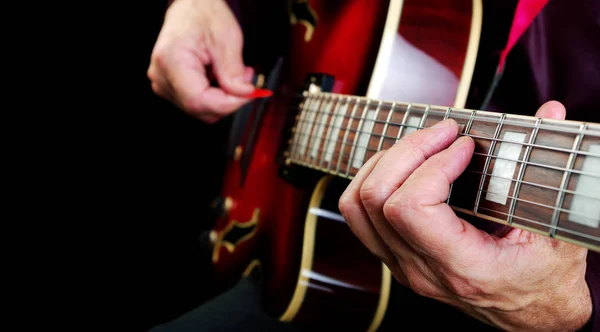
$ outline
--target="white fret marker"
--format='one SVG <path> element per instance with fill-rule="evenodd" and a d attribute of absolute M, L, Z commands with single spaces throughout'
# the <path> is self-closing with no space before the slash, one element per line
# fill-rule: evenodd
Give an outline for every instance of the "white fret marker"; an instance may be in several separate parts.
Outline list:
<path fill-rule="evenodd" d="M 511 132 L 506 131 L 504 135 L 503 140 L 500 146 L 490 179 L 485 198 L 489 201 L 492 201 L 503 205 L 507 204 L 507 200 L 515 170 L 523 145 L 517 143 L 524 143 L 527 134 Z M 501 142 L 498 140 L 497 144 Z M 518 142 L 516 143 L 509 143 L 511 142 Z"/>
<path fill-rule="evenodd" d="M 364 122 L 361 129 L 354 156 L 352 165 L 354 168 L 358 168 L 362 167 L 367 149 L 367 147 L 370 137 L 371 132 L 373 129 L 375 122 L 374 123 L 376 113 L 378 113 L 374 110 L 368 110 Z"/>
<path fill-rule="evenodd" d="M 332 118 L 333 123 L 331 127 L 332 131 L 329 136 L 329 140 L 326 151 L 325 157 L 325 161 L 331 162 L 336 144 L 338 142 L 338 138 L 341 127 L 343 123 L 344 117 L 348 108 L 348 102 L 345 105 L 338 109 L 335 115 L 334 119 Z"/>
<path fill-rule="evenodd" d="M 330 101 L 326 107 L 324 112 L 319 112 L 317 120 L 316 137 L 313 138 L 312 143 L 312 147 L 310 156 L 316 159 L 318 155 L 320 144 L 321 146 L 324 131 L 326 126 L 329 114 L 333 105 L 333 101 Z"/>
<path fill-rule="evenodd" d="M 590 175 L 580 174 L 577 183 L 576 190 L 571 203 L 570 210 L 574 212 L 569 214 L 568 220 L 583 225 L 595 228 L 600 228 L 600 189 L 600 174 L 597 173 L 600 168 L 600 158 L 593 156 L 585 156 L 581 171 L 585 173 L 596 174 Z M 600 145 L 591 145 L 589 151 L 591 153 L 600 154 Z"/>
<path fill-rule="evenodd" d="M 406 126 L 404 129 L 403 137 L 417 130 L 419 126 L 421 121 L 421 117 L 418 117 L 414 116 L 409 118 L 405 126 Z"/>

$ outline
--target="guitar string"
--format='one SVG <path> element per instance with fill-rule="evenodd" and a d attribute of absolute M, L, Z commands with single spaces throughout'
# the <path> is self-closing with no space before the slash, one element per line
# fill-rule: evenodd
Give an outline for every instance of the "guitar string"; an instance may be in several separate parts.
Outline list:
<path fill-rule="evenodd" d="M 508 217 L 525 220 L 531 223 L 540 225 L 551 229 L 555 229 L 562 232 L 569 233 L 582 237 L 591 239 L 597 242 L 600 241 L 600 237 L 593 236 L 561 227 L 557 225 L 555 226 L 547 224 L 543 222 L 530 219 L 507 213 L 484 207 L 479 207 L 482 209 L 491 211 Z M 327 122 L 333 123 L 334 120 L 339 117 L 360 120 L 360 117 L 353 117 L 345 115 L 339 115 L 338 110 L 340 105 L 336 105 L 335 111 L 331 114 L 327 113 L 326 119 L 330 119 L 324 123 L 320 123 L 307 121 L 308 124 L 313 126 L 313 130 L 317 126 L 321 126 L 325 129 L 329 128 L 326 135 L 327 137 L 331 131 L 331 128 L 336 128 L 335 126 L 328 126 Z M 548 208 L 579 215 L 581 214 L 567 209 L 541 204 L 518 198 L 519 197 L 506 196 L 515 200 Z M 389 125 L 396 125 L 400 131 L 404 127 L 411 127 L 417 129 L 422 129 L 427 127 L 405 125 L 392 122 L 380 121 L 377 119 L 363 119 L 363 121 L 370 121 L 374 123 L 383 123 Z M 346 130 L 350 132 L 370 134 L 369 142 L 373 136 L 393 139 L 397 141 L 395 137 L 391 137 L 377 134 L 372 132 L 368 132 L 346 128 L 343 125 L 337 128 L 341 130 Z M 504 178 L 513 182 L 521 182 L 527 184 L 539 185 L 539 186 L 558 191 L 563 191 L 571 194 L 575 194 L 571 191 L 560 188 L 554 188 L 549 186 L 545 186 L 512 179 Z M 563 149 L 557 149 L 553 147 L 547 147 L 547 148 L 553 149 L 559 152 L 564 152 L 578 154 L 586 154 L 578 151 Z M 466 134 L 461 134 L 464 136 L 469 136 L 477 138 L 492 140 L 497 140 L 504 143 L 505 140 Z M 308 134 L 309 139 L 306 145 L 298 144 L 301 148 L 304 146 L 303 150 L 308 149 L 313 135 Z M 323 142 L 320 142 L 324 148 L 327 142 L 335 141 L 337 145 L 341 140 L 332 140 L 325 138 Z M 305 112 L 315 112 L 318 119 L 319 112 L 323 106 L 321 106 L 315 111 L 306 108 Z M 320 149 L 321 144 L 319 144 L 319 149 L 317 149 L 317 155 L 323 157 L 324 149 Z M 345 151 L 340 151 L 334 147 L 332 157 L 341 152 L 343 156 Z M 322 167 L 317 167 L 313 165 L 307 164 L 305 165 L 322 171 L 326 170 Z M 525 146 L 529 145 L 511 141 L 506 141 L 511 143 Z M 366 147 L 361 147 L 367 151 L 378 151 L 373 149 Z M 600 156 L 593 153 L 587 153 L 593 157 L 600 157 Z M 531 146 L 544 148 L 545 146 L 534 144 Z M 488 157 L 495 157 L 495 156 L 487 154 L 479 154 Z M 525 162 L 519 160 L 507 159 L 513 161 L 523 163 Z M 486 174 L 492 177 L 502 178 L 504 177 L 495 176 L 491 174 Z M 503 125 L 509 125 L 509 121 L 502 122 Z M 298 133 L 295 135 L 308 135 L 304 133 Z M 419 110 L 415 111 L 411 111 L 411 113 L 419 113 Z M 587 219 L 593 220 L 594 219 L 581 215 Z M 590 176 L 596 177 L 596 174 L 590 174 Z M 347 167 L 349 167 L 350 160 L 348 160 Z M 474 170 L 468 170 L 472 172 L 479 173 Z M 478 189 L 478 191 L 489 192 L 487 191 Z M 572 170 L 562 169 L 564 171 L 570 171 Z M 587 197 L 593 199 L 598 199 L 594 197 Z M 538 166 L 545 167 L 545 165 L 540 165 Z M 591 136 L 589 134 L 585 133 L 587 136 Z M 365 112 L 364 108 L 361 113 Z M 494 123 L 498 124 L 501 122 L 496 122 Z M 518 223 L 514 225 L 518 227 Z M 572 132 L 576 134 L 579 132 Z M 406 113 L 406 110 L 402 111 Z M 466 116 L 467 119 L 470 116 Z M 356 147 L 360 147 L 357 144 Z M 304 164 L 306 162 L 300 162 Z M 579 193 L 574 195 L 580 195 Z M 334 172 L 335 174 L 339 172 Z"/>
<path fill-rule="evenodd" d="M 545 208 L 578 216 L 583 217 L 592 221 L 600 221 L 600 219 L 597 220 L 581 213 L 581 212 L 574 211 L 570 209 L 567 209 L 560 207 L 551 206 L 546 204 L 535 202 L 521 198 L 496 192 L 482 189 L 478 189 L 478 192 L 487 193 L 502 196 L 507 198 L 516 200 L 517 202 L 521 202 L 534 205 Z"/>
<path fill-rule="evenodd" d="M 548 228 L 549 231 L 553 229 L 562 232 L 577 236 L 583 238 L 589 239 L 595 242 L 600 243 L 600 237 L 595 236 L 570 229 L 556 225 L 556 226 L 546 224 L 542 222 L 534 220 L 529 218 L 518 216 L 517 215 L 499 211 L 485 207 L 480 207 L 480 209 L 485 210 L 503 215 L 504 215 L 508 218 L 518 219 L 541 226 Z M 519 226 L 528 226 L 517 223 L 512 222 L 512 225 Z"/>
<path fill-rule="evenodd" d="M 553 226 L 546 223 L 519 216 L 499 211 L 482 206 L 480 209 L 486 210 L 512 218 L 519 219 L 551 229 L 575 235 L 583 238 L 587 238 L 600 243 L 600 237 L 592 236 L 584 233 L 561 227 L 557 225 Z M 598 198 L 575 193 L 572 191 L 565 189 L 552 187 L 521 180 L 516 180 L 512 178 L 506 178 L 486 173 L 487 176 L 506 179 L 512 182 L 520 182 L 524 184 L 532 185 L 540 187 L 570 194 L 583 196 L 592 199 L 597 200 Z M 558 152 L 573 153 L 579 155 L 588 155 L 594 157 L 600 157 L 600 155 L 594 153 L 564 149 L 553 147 L 544 146 L 536 144 L 531 144 L 534 147 L 547 148 Z M 559 209 L 560 211 L 572 213 L 580 215 L 581 214 L 565 209 L 533 202 L 516 197 L 508 196 L 506 197 L 527 203 L 537 205 L 551 209 Z M 381 123 L 389 125 L 396 125 L 400 131 L 404 127 L 411 127 L 417 129 L 422 129 L 427 127 L 412 126 L 385 121 L 381 121 L 378 119 L 369 119 L 365 120 L 375 123 Z M 530 144 L 511 141 L 469 134 L 460 134 L 457 136 L 469 136 L 490 141 L 495 140 L 502 142 L 508 142 L 525 146 Z M 337 129 L 358 133 L 370 134 L 369 142 L 372 136 L 381 137 L 396 140 L 396 137 L 391 137 L 383 135 L 377 135 L 372 132 L 368 132 L 349 129 L 341 126 Z M 336 113 L 340 106 L 336 105 L 335 109 L 331 115 L 327 113 L 327 118 L 334 116 L 330 121 L 332 122 L 338 117 L 360 120 L 360 117 L 353 117 Z M 327 171 L 337 175 L 342 173 L 336 172 L 312 165 L 305 162 L 300 162 L 307 166 L 322 171 Z M 458 117 L 456 114 L 461 111 L 471 113 L 471 111 L 458 109 L 454 109 L 451 118 L 461 117 L 459 113 Z M 314 122 L 306 121 L 310 125 L 319 125 L 323 127 L 330 128 L 337 128 L 334 126 L 329 126 L 326 124 L 321 124 Z M 566 133 L 579 134 L 582 133 L 576 130 L 571 131 L 563 130 L 559 127 L 559 132 Z M 332 161 L 334 156 L 340 152 L 344 152 L 334 147 L 332 155 Z M 324 149 L 318 149 L 317 155 L 323 157 L 323 153 Z M 423 113 L 423 110 L 411 110 L 411 113 Z M 501 123 L 504 125 L 511 125 L 511 121 L 507 120 Z M 596 136 L 595 133 L 583 132 L 587 136 Z M 393 110 L 404 117 L 404 114 L 399 112 L 406 112 L 406 109 L 398 111 Z M 308 148 L 313 137 L 309 137 L 309 141 L 304 148 Z M 483 174 L 483 172 L 477 172 L 476 170 L 468 169 L 469 172 Z M 304 111 L 319 113 L 321 106 L 318 110 L 314 111 L 307 109 Z M 514 122 L 514 126 L 525 127 L 520 123 Z M 433 109 L 433 112 L 445 113 L 445 111 Z M 369 151 L 378 151 L 367 147 L 361 147 Z M 322 145 L 325 147 L 325 142 L 330 141 L 335 141 L 326 138 Z M 495 157 L 495 156 L 487 154 L 479 154 L 488 157 Z M 510 159 L 505 159 L 522 163 L 524 161 Z M 501 122 L 497 122 L 485 120 L 483 121 L 498 124 Z M 464 118 L 468 120 L 471 115 L 465 115 Z M 513 223 L 514 226 L 518 227 L 519 223 Z M 296 135 L 307 135 L 304 133 L 299 133 Z M 548 129 L 556 130 L 556 128 L 550 127 Z M 337 145 L 341 140 L 335 140 Z M 596 177 L 596 174 L 590 174 L 590 176 Z M 541 125 L 537 129 L 544 129 Z M 588 219 L 594 220 L 586 216 L 582 216 Z M 350 96 L 338 95 L 342 97 L 348 97 Z M 476 120 L 481 123 L 481 118 Z M 302 147 L 304 144 L 296 144 Z M 562 169 L 564 171 L 570 171 L 572 170 Z M 535 128 L 533 125 L 528 128 Z M 349 168 L 349 159 L 347 165 Z M 542 168 L 546 165 L 540 165 Z M 338 98 L 337 104 L 340 103 Z M 328 133 L 332 130 L 328 129 Z M 353 102 L 348 103 L 353 105 Z M 349 144 L 346 148 L 351 146 Z M 489 192 L 484 190 L 482 192 Z M 362 100 L 366 100 L 364 97 Z"/>
<path fill-rule="evenodd" d="M 512 214 L 488 208 L 483 206 L 479 206 L 479 209 L 483 209 L 487 210 L 516 219 L 524 220 L 547 228 L 550 230 L 554 229 L 555 230 L 571 234 L 579 237 L 591 239 L 593 241 L 600 243 L 600 237 L 598 237 L 581 232 L 559 226 L 561 224 L 559 221 L 559 225 L 555 225 L 549 224 L 543 221 L 538 221 L 517 215 L 513 212 Z M 313 165 L 307 164 L 305 166 L 318 170 L 323 171 L 323 170 Z M 519 227 L 519 223 L 511 222 L 515 227 Z M 459 208 L 450 204 L 448 204 L 454 208 Z M 595 220 L 590 218 L 586 216 L 586 219 Z M 335 171 L 330 173 L 336 175 Z M 520 226 L 526 226 L 525 224 Z"/>
<path fill-rule="evenodd" d="M 554 229 L 555 230 L 571 234 L 578 237 L 587 238 L 600 243 L 600 237 L 598 237 L 574 230 L 562 227 L 560 221 L 558 225 L 554 225 L 547 223 L 543 221 L 538 221 L 517 215 L 514 213 L 511 214 L 484 207 L 485 206 L 479 206 L 479 209 L 484 209 L 516 219 L 524 220 L 547 228 L 550 230 Z M 315 169 L 321 171 L 326 171 L 322 169 L 313 165 L 308 164 L 304 164 L 304 166 Z M 341 174 L 334 171 L 328 171 L 332 174 L 336 175 Z M 511 222 L 515 227 L 519 227 L 519 223 Z M 588 217 L 584 216 L 586 219 L 595 220 Z M 452 206 L 450 203 L 449 205 L 454 208 L 458 208 Z M 301 165 L 304 163 L 300 163 Z M 519 200 L 518 198 L 515 200 Z M 554 207 L 551 208 L 554 209 Z"/>
<path fill-rule="evenodd" d="M 472 114 L 476 113 L 477 121 L 495 124 L 501 123 L 511 125 L 528 128 L 536 128 L 535 121 L 537 117 L 514 114 L 508 114 L 502 119 L 502 113 L 479 110 L 471 110 L 442 106 L 412 103 L 406 103 L 386 101 L 381 101 L 381 106 L 385 109 L 390 109 L 398 107 L 400 112 L 404 111 L 410 106 L 411 112 L 422 113 L 428 108 L 430 113 L 438 113 L 442 115 L 449 109 L 454 117 L 465 119 L 469 119 Z M 538 125 L 539 129 L 545 129 L 557 131 L 564 133 L 580 134 L 579 128 L 583 122 L 560 120 L 545 118 L 543 122 Z M 333 101 L 331 96 L 337 96 L 338 102 L 341 97 L 348 99 L 347 103 L 355 105 L 366 104 L 367 101 L 372 105 L 380 102 L 379 100 L 356 96 L 354 97 L 350 96 L 324 93 L 323 95 L 310 95 L 307 100 L 323 99 L 328 96 L 329 101 Z M 600 123 L 588 123 L 589 127 L 586 135 L 600 136 Z M 569 124 L 573 127 L 565 127 L 565 124 Z M 511 119 L 522 119 L 519 121 L 514 121 Z M 525 123 L 522 120 L 527 120 Z"/>
<path fill-rule="evenodd" d="M 600 198 L 582 193 L 577 193 L 566 188 L 564 189 L 531 182 L 523 180 L 517 180 L 492 174 L 493 173 L 485 173 L 467 167 L 467 171 L 468 171 L 493 178 L 505 179 L 514 182 L 538 187 L 577 196 L 585 197 L 594 200 L 600 200 Z M 307 158 L 312 159 L 317 163 L 324 158 L 323 155 L 325 148 L 319 148 L 313 151 L 317 151 L 317 157 L 312 157 L 308 154 L 301 153 L 305 157 L 298 161 L 305 163 L 311 163 Z M 528 163 L 519 159 L 499 158 L 504 159 L 527 165 L 538 166 L 537 163 Z M 334 149 L 331 152 L 332 161 L 337 156 L 339 157 L 340 151 L 339 147 Z M 364 149 L 369 152 L 376 153 L 378 150 L 363 146 L 356 145 L 356 147 Z M 349 160 L 345 162 L 344 158 L 350 155 L 344 151 L 342 153 L 342 158 L 348 169 Z M 298 144 L 301 150 L 306 151 L 308 146 L 303 144 Z M 488 157 L 497 157 L 493 155 L 481 153 L 475 153 L 478 155 Z M 569 171 L 573 172 L 577 170 L 571 170 L 564 168 L 559 168 L 563 172 Z M 337 143 L 341 140 L 329 140 Z M 350 148 L 350 144 L 343 149 Z M 580 172 L 584 175 L 587 175 L 586 172 Z M 323 166 L 318 168 L 323 170 Z M 302 136 L 302 133 L 298 134 Z M 323 140 L 327 142 L 327 139 Z M 591 176 L 595 177 L 597 176 L 593 175 Z M 541 167 L 544 165 L 539 165 Z M 333 162 L 331 162 L 332 166 Z"/>
<path fill-rule="evenodd" d="M 519 183 L 523 184 L 551 190 L 558 192 L 561 192 L 575 196 L 583 197 L 595 201 L 600 201 L 600 197 L 590 196 L 586 194 L 577 193 L 572 190 L 549 186 L 531 182 L 522 180 L 515 180 L 517 179 L 498 176 L 491 173 L 485 173 L 485 175 L 494 178 L 508 180 L 512 183 Z M 511 198 L 529 203 L 556 210 L 582 216 L 591 220 L 595 220 L 585 215 L 583 215 L 578 212 L 571 210 L 539 203 L 532 202 L 519 198 L 495 192 L 490 192 L 490 193 Z M 291 161 L 300 163 L 322 171 L 328 171 L 326 168 L 314 165 L 310 161 L 302 160 L 293 160 Z M 467 167 L 466 171 L 480 175 L 484 175 L 483 172 Z M 479 190 L 477 191 L 489 192 L 485 190 Z M 320 158 L 316 158 L 314 158 L 315 162 Z M 348 165 L 348 161 L 344 164 Z M 341 172 L 335 174 L 342 174 Z M 334 157 L 335 153 L 331 156 Z"/>
<path fill-rule="evenodd" d="M 472 154 L 480 156 L 487 157 L 520 163 L 527 165 L 564 172 L 568 172 L 580 175 L 589 176 L 595 178 L 600 178 L 600 173 L 595 173 L 574 169 L 570 169 L 562 167 L 541 164 L 530 161 L 523 161 L 515 159 L 497 156 L 487 153 L 475 152 Z M 360 134 L 366 134 L 372 137 L 381 137 L 398 141 L 397 137 L 384 136 L 376 133 L 352 129 L 343 129 L 343 125 L 339 127 L 333 126 L 328 127 L 343 130 Z M 299 143 L 298 146 L 301 150 L 305 151 L 307 147 L 311 146 L 313 141 L 310 138 L 315 138 L 316 135 L 297 132 L 296 135 L 309 137 L 309 139 L 306 145 Z M 332 139 L 324 138 L 319 139 L 319 146 L 324 145 L 323 143 L 331 143 L 335 141 L 336 145 L 342 141 L 337 137 Z M 376 153 L 379 150 L 366 146 L 357 145 L 354 147 L 364 149 L 367 151 Z M 418 129 L 416 130 L 427 128 L 425 127 L 403 125 L 404 127 Z M 520 143 L 508 140 L 504 140 L 503 143 L 509 143 L 518 145 L 522 145 Z M 592 153 L 589 157 L 600 158 L 600 154 Z M 459 134 L 456 136 L 470 136 L 467 134 Z M 351 144 L 344 146 L 344 149 L 352 146 Z M 323 149 L 318 149 L 319 153 L 323 151 Z M 572 153 L 577 154 L 574 149 Z M 334 147 L 334 152 L 338 149 Z M 400 137 L 404 138 L 405 136 Z"/>
<path fill-rule="evenodd" d="M 528 146 L 539 148 L 556 152 L 573 153 L 575 154 L 600 158 L 600 153 L 596 153 L 588 151 L 579 151 L 571 149 L 557 147 L 524 142 L 518 142 L 502 139 L 471 134 L 459 133 L 460 136 L 467 136 L 476 139 L 482 139 L 490 141 L 504 142 L 508 142 L 527 147 Z M 374 124 L 386 124 L 395 126 L 399 128 L 407 128 L 424 129 L 429 127 L 414 126 L 395 122 L 389 122 L 377 119 L 366 119 L 365 121 L 373 122 Z M 347 115 L 339 115 L 334 112 L 335 117 L 357 120 L 361 120 L 361 117 L 354 117 Z M 315 113 L 316 115 L 323 114 L 323 111 L 307 109 L 305 112 L 310 113 Z M 355 132 L 375 135 L 377 133 L 372 133 L 350 129 L 349 131 L 354 131 Z M 316 122 L 307 121 L 308 125 L 322 125 Z M 589 133 L 583 132 L 584 136 L 589 137 L 587 136 L 597 137 L 594 135 L 590 135 Z M 512 125 L 508 123 L 502 122 L 503 126 Z M 401 113 L 394 111 L 394 112 L 403 116 L 405 112 Z M 408 113 L 417 113 L 417 111 L 412 110 Z M 343 130 L 344 126 L 337 127 Z M 464 119 L 469 120 L 468 115 Z M 335 127 L 333 126 L 324 125 L 327 127 Z M 330 118 L 330 113 L 326 115 Z M 431 119 L 431 114 L 427 117 Z M 474 119 L 473 122 L 480 121 Z M 389 139 L 393 137 L 385 137 Z M 451 114 L 450 118 L 453 118 Z"/>
<path fill-rule="evenodd" d="M 491 177 L 505 180 L 509 180 L 513 182 L 550 190 L 555 191 L 558 193 L 562 192 L 566 194 L 570 194 L 570 195 L 583 197 L 594 200 L 600 200 L 600 198 L 586 194 L 582 193 L 577 193 L 574 191 L 557 187 L 554 187 L 537 183 L 511 178 L 495 175 L 492 173 L 486 173 L 472 169 L 465 170 L 480 175 L 485 175 Z"/>
<path fill-rule="evenodd" d="M 514 114 L 507 114 L 505 119 L 501 120 L 502 113 L 479 110 L 472 110 L 442 106 L 415 103 L 386 101 L 382 101 L 382 108 L 400 107 L 397 111 L 401 112 L 406 111 L 406 108 L 411 107 L 411 113 L 423 113 L 425 109 L 429 109 L 430 113 L 438 113 L 442 115 L 446 113 L 447 109 L 450 109 L 452 116 L 468 120 L 474 112 L 476 113 L 477 121 L 495 124 L 503 123 L 505 125 L 512 125 L 527 128 L 536 128 L 535 121 L 537 117 Z M 552 130 L 556 132 L 576 134 L 581 133 L 579 128 L 584 122 L 571 121 L 543 118 L 545 123 L 541 123 L 538 127 L 542 130 Z M 367 101 L 371 105 L 378 105 L 380 100 L 365 97 L 331 93 L 325 92 L 311 93 L 307 95 L 306 100 L 311 99 L 318 99 L 319 97 L 340 98 L 345 98 L 350 99 L 349 103 L 353 105 L 358 104 L 362 104 L 366 105 Z M 600 123 L 587 123 L 589 126 L 584 133 L 587 136 L 600 137 Z M 511 118 L 527 119 L 531 123 L 515 121 L 512 121 Z M 573 128 L 565 127 L 564 124 L 570 124 Z M 413 110 L 414 106 L 424 108 Z M 546 122 L 555 121 L 553 124 Z"/>

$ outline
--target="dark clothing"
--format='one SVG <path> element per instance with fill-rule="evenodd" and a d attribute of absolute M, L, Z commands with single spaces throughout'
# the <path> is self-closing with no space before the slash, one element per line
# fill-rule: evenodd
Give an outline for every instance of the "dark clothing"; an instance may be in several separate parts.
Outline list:
<path fill-rule="evenodd" d="M 567 112 L 567 119 L 594 122 L 600 122 L 600 2 L 596 0 L 550 0 L 508 55 L 503 75 L 496 88 L 488 110 L 534 115 L 540 105 L 549 100 L 557 100 L 565 105 Z M 592 331 L 600 331 L 600 254 L 589 251 L 586 279 L 591 290 L 594 305 L 593 322 L 586 328 Z"/>
<path fill-rule="evenodd" d="M 490 108 L 510 113 L 519 113 L 527 115 L 534 115 L 539 106 L 549 100 L 557 100 L 564 104 L 567 110 L 567 119 L 594 122 L 600 122 L 600 2 L 596 0 L 551 0 L 535 19 L 509 54 L 503 76 L 495 92 Z"/>

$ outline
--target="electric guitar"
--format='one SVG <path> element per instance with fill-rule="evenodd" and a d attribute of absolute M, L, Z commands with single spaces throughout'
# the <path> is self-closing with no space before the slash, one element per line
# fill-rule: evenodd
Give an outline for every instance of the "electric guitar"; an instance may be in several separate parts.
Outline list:
<path fill-rule="evenodd" d="M 258 277 L 264 296 L 264 311 L 283 321 L 353 330 L 377 330 L 385 316 L 393 280 L 389 270 L 352 234 L 337 208 L 339 196 L 363 164 L 378 151 L 387 149 L 411 132 L 450 118 L 460 123 L 460 135 L 472 137 L 477 144 L 470 166 L 453 185 L 447 203 L 459 214 L 524 229 L 600 251 L 600 124 L 540 119 L 523 115 L 503 114 L 468 108 L 466 104 L 473 85 L 472 78 L 479 55 L 483 15 L 482 0 L 392 0 L 388 1 L 350 0 L 341 2 L 292 0 L 280 11 L 289 17 L 290 31 L 288 50 L 256 84 L 276 91 L 272 98 L 260 101 L 241 113 L 245 122 L 235 125 L 236 134 L 222 189 L 222 213 L 211 234 L 213 267 L 225 284 L 231 285 L 244 276 Z"/>

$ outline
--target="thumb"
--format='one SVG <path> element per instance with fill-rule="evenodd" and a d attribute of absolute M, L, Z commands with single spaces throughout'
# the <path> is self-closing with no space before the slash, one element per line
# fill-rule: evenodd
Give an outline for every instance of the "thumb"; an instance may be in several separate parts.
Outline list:
<path fill-rule="evenodd" d="M 545 118 L 549 118 L 553 119 L 564 120 L 566 116 L 566 110 L 563 104 L 557 101 L 548 101 L 539 108 L 536 113 L 536 117 Z"/>
<path fill-rule="evenodd" d="M 214 74 L 221 88 L 231 95 L 244 96 L 248 95 L 253 92 L 254 87 L 251 83 L 251 78 L 248 74 L 252 68 L 244 66 L 242 55 L 242 39 L 241 38 L 222 39 L 212 52 L 212 62 Z"/>

